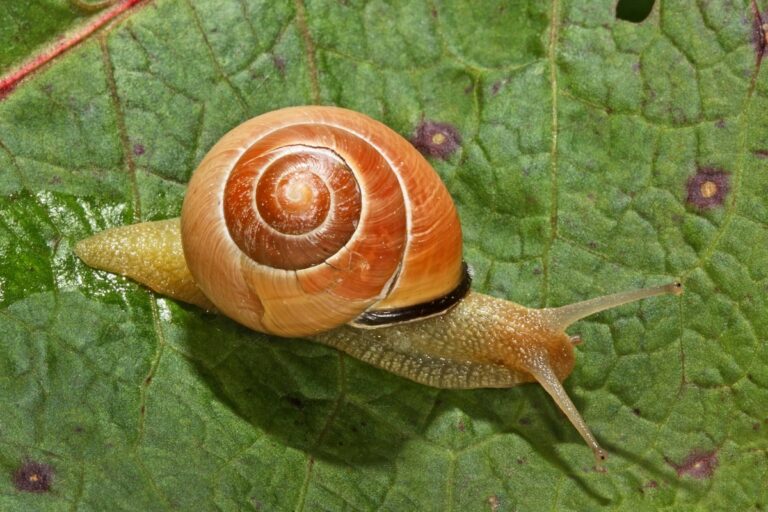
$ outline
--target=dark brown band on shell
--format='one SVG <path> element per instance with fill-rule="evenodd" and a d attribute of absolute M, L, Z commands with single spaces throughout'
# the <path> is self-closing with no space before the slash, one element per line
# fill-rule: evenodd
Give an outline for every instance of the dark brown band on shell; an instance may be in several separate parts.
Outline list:
<path fill-rule="evenodd" d="M 363 326 L 376 327 L 411 321 L 440 314 L 450 309 L 465 297 L 471 288 L 471 277 L 467 263 L 462 262 L 462 278 L 458 285 L 446 295 L 436 299 L 411 306 L 401 308 L 366 311 L 351 323 Z"/>

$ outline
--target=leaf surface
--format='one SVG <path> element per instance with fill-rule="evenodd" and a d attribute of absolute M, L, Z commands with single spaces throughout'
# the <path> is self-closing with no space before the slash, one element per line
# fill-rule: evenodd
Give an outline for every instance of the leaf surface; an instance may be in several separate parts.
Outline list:
<path fill-rule="evenodd" d="M 4 510 L 473 510 L 708 509 L 759 510 L 768 506 L 768 307 L 768 82 L 759 57 L 764 38 L 753 4 L 741 1 L 660 1 L 642 24 L 616 20 L 614 2 L 407 2 L 308 0 L 292 2 L 155 0 L 129 11 L 25 81 L 0 101 L 0 358 L 0 468 L 0 507 Z M 542 389 L 531 384 L 506 390 L 444 391 L 417 385 L 306 341 L 277 339 L 249 331 L 229 320 L 156 296 L 130 281 L 85 267 L 71 252 L 75 241 L 111 226 L 178 215 L 189 174 L 220 135 L 249 117 L 280 107 L 307 103 L 332 104 L 363 111 L 410 138 L 422 121 L 448 123 L 461 135 L 461 147 L 445 159 L 431 159 L 457 203 L 463 223 L 466 258 L 475 270 L 475 289 L 531 306 L 555 306 L 606 293 L 682 278 L 687 292 L 680 298 L 659 298 L 596 315 L 571 329 L 585 338 L 566 388 L 611 457 L 603 474 L 594 470 L 591 452 Z M 21 489 L 16 474 L 32 460 L 52 470 L 50 490 L 32 493 Z M 2 54 L 0 71 L 13 66 L 43 43 L 41 38 Z M 0 34 L 14 34 L 13 23 L 34 18 L 32 7 L 13 18 L 0 16 Z M 45 27 L 66 32 L 71 15 L 48 16 Z"/>

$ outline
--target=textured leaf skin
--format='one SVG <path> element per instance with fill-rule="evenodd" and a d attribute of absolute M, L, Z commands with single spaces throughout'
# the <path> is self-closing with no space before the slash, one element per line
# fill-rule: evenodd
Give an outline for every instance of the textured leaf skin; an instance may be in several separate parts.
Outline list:
<path fill-rule="evenodd" d="M 757 64 L 753 7 L 749 2 L 661 0 L 643 24 L 619 21 L 610 1 L 412 2 L 309 0 L 293 2 L 157 0 L 103 30 L 25 82 L 0 102 L 0 469 L 0 510 L 592 510 L 762 510 L 768 507 L 768 250 L 768 77 Z M 316 345 L 252 333 L 228 320 L 155 296 L 129 281 L 84 267 L 72 254 L 73 242 L 105 227 L 177 215 L 190 172 L 216 139 L 242 120 L 270 109 L 304 103 L 334 104 L 366 112 L 409 138 L 423 120 L 452 124 L 462 136 L 459 151 L 433 162 L 456 200 L 463 220 L 466 258 L 475 269 L 475 289 L 533 306 L 557 305 L 680 276 L 687 286 L 683 298 L 659 298 L 595 316 L 570 330 L 585 338 L 566 388 L 611 456 L 604 473 L 594 471 L 589 450 L 540 387 L 524 386 L 508 390 L 440 391 L 408 382 Z M 717 169 L 729 175 L 729 190 L 720 205 L 704 209 L 689 201 L 688 181 L 703 169 Z M 46 464 L 53 472 L 50 492 L 26 492 L 15 487 L 14 475 L 27 460 Z M 42 42 L 38 39 L 2 55 L 1 70 Z M 41 26 L 61 31 L 73 18 L 51 14 Z M 0 35 L 13 31 L 8 15 L 0 18 Z M 29 20 L 34 7 L 17 16 Z"/>
<path fill-rule="evenodd" d="M 37 51 L 54 42 L 60 36 L 92 14 L 93 3 L 87 0 L 78 2 L 71 0 L 32 0 L 21 2 L 15 2 L 8 0 L 3 2 L 0 11 L 0 40 L 4 44 L 0 54 L 0 73 L 23 60 L 32 52 Z"/>

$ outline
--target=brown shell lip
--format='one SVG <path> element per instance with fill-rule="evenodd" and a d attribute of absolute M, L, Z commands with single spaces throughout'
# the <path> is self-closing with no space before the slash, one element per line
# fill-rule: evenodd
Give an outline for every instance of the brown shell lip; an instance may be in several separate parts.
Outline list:
<path fill-rule="evenodd" d="M 352 324 L 368 327 L 378 327 L 421 319 L 442 313 L 450 309 L 465 297 L 471 288 L 471 275 L 467 263 L 462 261 L 462 277 L 458 285 L 446 295 L 432 300 L 411 306 L 398 308 L 366 311 L 353 321 Z"/>

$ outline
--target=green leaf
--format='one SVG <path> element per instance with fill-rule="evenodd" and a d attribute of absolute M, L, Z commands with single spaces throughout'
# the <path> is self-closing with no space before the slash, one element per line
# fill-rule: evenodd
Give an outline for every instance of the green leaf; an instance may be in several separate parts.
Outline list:
<path fill-rule="evenodd" d="M 768 79 L 758 56 L 761 36 L 751 2 L 660 0 L 642 24 L 617 20 L 613 1 L 436 2 L 301 0 L 295 2 L 158 0 L 139 4 L 25 81 L 0 101 L 0 448 L 0 508 L 4 510 L 522 510 L 655 509 L 760 510 L 768 506 L 768 200 Z M 249 117 L 290 104 L 334 104 L 365 112 L 409 138 L 423 119 L 452 124 L 462 136 L 461 148 L 445 160 L 432 160 L 458 205 L 463 222 L 466 258 L 475 270 L 475 289 L 531 306 L 555 305 L 680 277 L 687 287 L 683 297 L 654 299 L 594 316 L 571 329 L 585 339 L 566 387 L 610 457 L 605 472 L 595 472 L 590 451 L 543 390 L 531 384 L 505 390 L 445 391 L 417 385 L 312 343 L 255 334 L 229 320 L 156 296 L 130 281 L 85 267 L 71 252 L 74 242 L 105 227 L 178 215 L 189 174 L 220 135 Z M 35 13 L 43 2 L 0 15 L 0 35 L 15 42 L 0 58 L 2 73 L 34 54 L 52 32 L 69 31 L 92 20 L 64 1 L 40 21 Z M 29 493 L 19 481 L 22 469 L 49 467 L 48 489 Z"/>
<path fill-rule="evenodd" d="M 29 0 L 22 2 L 4 2 L 0 14 L 0 39 L 3 43 L 3 50 L 0 54 L 0 73 L 8 71 L 11 66 L 19 63 L 32 53 L 43 50 L 46 44 L 53 43 L 56 38 L 84 21 L 98 5 L 86 0 Z"/>

